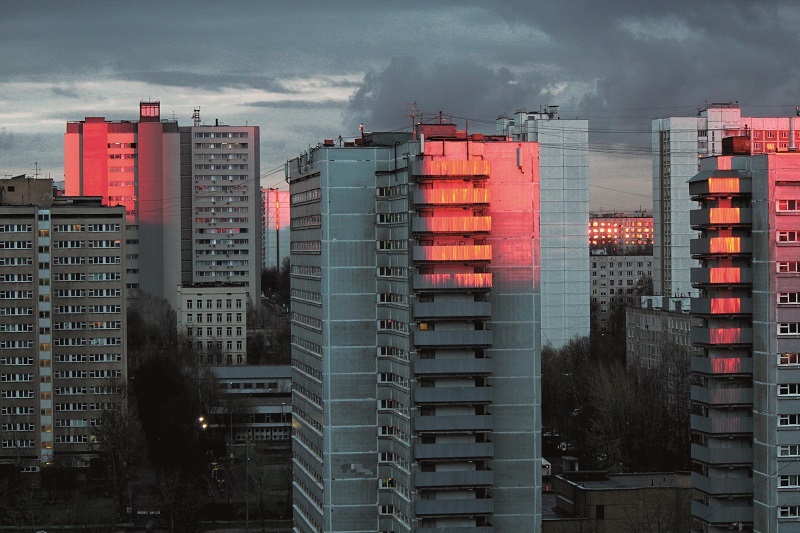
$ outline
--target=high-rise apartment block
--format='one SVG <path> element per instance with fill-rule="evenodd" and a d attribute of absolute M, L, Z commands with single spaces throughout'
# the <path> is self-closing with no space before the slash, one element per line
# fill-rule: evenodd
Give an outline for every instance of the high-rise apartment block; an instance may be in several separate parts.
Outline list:
<path fill-rule="evenodd" d="M 65 171 L 66 195 L 99 195 L 107 205 L 124 205 L 126 210 L 128 288 L 142 290 L 166 299 L 176 307 L 177 286 L 186 283 L 244 283 L 253 302 L 260 298 L 260 275 L 262 264 L 262 203 L 259 180 L 260 172 L 259 128 L 254 126 L 202 125 L 179 127 L 175 120 L 161 120 L 159 102 L 141 102 L 139 121 L 108 121 L 101 117 L 88 117 L 82 121 L 68 123 L 65 138 Z"/>
<path fill-rule="evenodd" d="M 285 191 L 274 188 L 262 188 L 262 192 L 264 204 L 264 268 L 280 268 L 284 260 L 290 257 L 289 243 L 290 239 L 290 212 L 289 191 Z"/>
<path fill-rule="evenodd" d="M 588 149 L 588 121 L 576 119 L 560 119 L 556 106 L 548 106 L 537 112 L 529 112 L 524 109 L 517 110 L 511 118 L 504 114 L 497 119 L 497 131 L 513 140 L 539 142 L 541 263 L 542 343 L 558 349 L 577 336 L 589 336 L 590 316 L 588 300 L 589 288 L 589 252 L 586 236 L 589 208 L 588 184 L 589 176 Z"/>
<path fill-rule="evenodd" d="M 99 198 L 71 197 L 53 198 L 52 181 L 19 177 L 0 181 L 0 418 L 2 439 L 0 461 L 19 463 L 23 471 L 32 472 L 58 458 L 76 465 L 87 465 L 92 452 L 92 436 L 104 410 L 119 402 L 118 387 L 126 381 L 126 331 L 124 293 L 125 269 L 125 208 L 103 206 Z"/>
<path fill-rule="evenodd" d="M 690 240 L 696 236 L 690 225 L 689 213 L 694 206 L 685 183 L 698 172 L 698 158 L 721 154 L 723 138 L 735 136 L 746 140 L 748 153 L 757 154 L 787 150 L 792 142 L 800 142 L 800 117 L 743 117 L 737 103 L 710 104 L 698 112 L 697 116 L 660 118 L 652 121 L 653 208 L 655 241 L 654 252 L 654 293 L 668 297 L 696 295 L 689 277 L 690 269 L 699 265 L 690 252 Z"/>
<path fill-rule="evenodd" d="M 539 531 L 541 517 L 540 359 L 544 256 L 539 143 L 458 131 L 452 123 L 418 124 L 415 133 L 372 133 L 340 147 L 328 142 L 287 163 L 292 209 L 291 233 L 294 491 L 295 531 L 478 531 Z M 586 264 L 584 305 L 588 323 L 588 210 L 580 223 L 581 264 Z M 553 301 L 571 301 L 571 291 L 557 278 Z M 558 220 L 565 221 L 571 204 L 565 201 Z M 569 338 L 574 331 L 553 331 L 553 338 Z M 552 251 L 552 256 L 568 257 L 571 251 Z M 565 330 L 573 322 L 558 319 Z M 575 190 L 578 198 L 586 198 L 586 191 Z M 557 211 L 551 197 L 550 213 Z"/>
<path fill-rule="evenodd" d="M 742 136 L 730 143 L 724 155 L 701 160 L 701 170 L 689 182 L 689 194 L 700 206 L 690 214 L 691 228 L 700 232 L 700 237 L 691 241 L 691 253 L 701 264 L 691 270 L 691 281 L 701 294 L 692 300 L 692 314 L 702 317 L 703 325 L 694 329 L 691 337 L 702 354 L 693 358 L 692 417 L 693 486 L 699 497 L 692 505 L 692 512 L 704 531 L 724 531 L 732 528 L 765 532 L 798 531 L 800 515 L 800 317 L 800 155 L 791 151 L 794 144 L 790 138 L 788 152 L 748 155 L 757 138 L 753 127 L 749 139 Z M 785 142 L 780 121 L 760 137 Z"/>

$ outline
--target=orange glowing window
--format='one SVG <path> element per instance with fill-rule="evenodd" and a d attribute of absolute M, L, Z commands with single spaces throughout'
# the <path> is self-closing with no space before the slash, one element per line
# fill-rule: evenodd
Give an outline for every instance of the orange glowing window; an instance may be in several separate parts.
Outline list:
<path fill-rule="evenodd" d="M 715 344 L 733 344 L 741 341 L 741 328 L 711 328 L 709 332 L 710 343 Z"/>
<path fill-rule="evenodd" d="M 711 298 L 711 314 L 736 314 L 741 312 L 741 299 L 737 298 Z"/>
<path fill-rule="evenodd" d="M 713 224 L 735 224 L 740 222 L 740 208 L 711 208 L 709 211 L 709 221 Z"/>
<path fill-rule="evenodd" d="M 492 256 L 492 250 L 490 245 L 445 245 L 441 246 L 427 246 L 418 248 L 419 251 L 415 253 L 415 259 L 420 260 L 443 261 L 460 261 L 483 260 L 491 260 Z"/>
<path fill-rule="evenodd" d="M 741 283 L 741 271 L 739 268 L 723 267 L 715 267 L 710 269 L 709 276 L 710 274 L 710 283 L 716 284 L 717 283 Z"/>
<path fill-rule="evenodd" d="M 741 239 L 738 237 L 717 237 L 709 239 L 710 253 L 741 253 Z"/>
<path fill-rule="evenodd" d="M 727 358 L 715 358 L 710 360 L 713 373 L 723 374 L 740 373 L 743 369 L 742 361 L 738 358 L 729 357 Z"/>
<path fill-rule="evenodd" d="M 736 193 L 740 192 L 740 182 L 739 178 L 715 178 L 713 177 L 708 179 L 709 193 Z"/>

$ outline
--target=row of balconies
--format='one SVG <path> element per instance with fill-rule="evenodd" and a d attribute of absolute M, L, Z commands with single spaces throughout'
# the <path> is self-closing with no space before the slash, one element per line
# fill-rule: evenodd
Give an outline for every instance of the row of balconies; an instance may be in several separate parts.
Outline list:
<path fill-rule="evenodd" d="M 423 159 L 411 161 L 411 174 L 417 178 L 430 179 L 438 178 L 445 179 L 473 179 L 488 178 L 490 171 L 491 165 L 489 160 L 477 159 L 460 160 L 446 159 L 435 160 L 431 159 Z"/>
<path fill-rule="evenodd" d="M 414 530 L 418 533 L 494 533 L 494 529 L 493 526 L 478 526 L 474 527 L 454 527 L 440 528 L 430 527 L 417 528 Z"/>
<path fill-rule="evenodd" d="M 698 373 L 710 375 L 745 375 L 752 374 L 753 370 L 753 360 L 749 357 L 736 357 L 738 356 L 709 358 L 703 357 L 695 356 L 691 358 L 691 369 L 693 373 Z"/>
<path fill-rule="evenodd" d="M 492 330 L 486 330 L 454 329 L 441 330 L 422 331 L 418 330 L 414 332 L 414 342 L 417 347 L 445 347 L 490 346 L 492 343 Z"/>
<path fill-rule="evenodd" d="M 458 235 L 480 233 L 489 233 L 491 230 L 491 217 L 485 216 L 449 217 L 435 216 L 433 217 L 414 217 L 412 220 L 412 232 L 419 233 L 454 234 Z"/>
<path fill-rule="evenodd" d="M 691 459 L 711 465 L 751 465 L 753 461 L 753 449 L 749 447 L 723 448 L 712 448 L 696 444 L 691 444 Z"/>
<path fill-rule="evenodd" d="M 460 357 L 456 358 L 416 359 L 413 363 L 413 368 L 414 372 L 417 376 L 432 375 L 452 376 L 467 375 L 490 375 L 493 371 L 493 360 L 489 358 Z"/>
<path fill-rule="evenodd" d="M 718 345 L 740 345 L 751 344 L 753 340 L 752 329 L 739 327 L 717 328 L 711 328 L 700 326 L 693 326 L 691 332 L 691 339 L 694 344 L 698 344 L 711 346 Z"/>
<path fill-rule="evenodd" d="M 731 297 L 725 297 L 721 298 L 693 298 L 691 301 L 691 313 L 697 315 L 751 315 L 753 307 L 752 298 Z"/>
<path fill-rule="evenodd" d="M 416 515 L 421 517 L 438 516 L 451 516 L 466 515 L 470 516 L 483 515 L 490 515 L 493 511 L 493 499 L 488 498 L 441 499 L 437 500 L 431 499 L 417 499 L 415 506 Z M 448 533 L 452 529 L 446 529 Z M 475 531 L 475 529 L 470 529 L 470 531 Z"/>
<path fill-rule="evenodd" d="M 696 415 L 691 415 L 690 426 L 692 431 L 702 432 L 702 433 L 719 435 L 728 434 L 745 434 L 752 433 L 753 427 L 753 421 L 752 417 L 744 416 L 722 418 L 717 416 L 711 417 Z"/>
<path fill-rule="evenodd" d="M 750 225 L 752 222 L 752 212 L 750 208 L 728 207 L 730 208 L 711 208 L 692 210 L 690 213 L 690 223 L 693 229 L 700 229 L 708 227 L 724 227 L 744 225 Z"/>
<path fill-rule="evenodd" d="M 717 406 L 730 405 L 748 405 L 753 403 L 753 388 L 714 388 L 714 389 L 693 385 L 691 387 L 691 400 L 709 405 Z"/>
<path fill-rule="evenodd" d="M 425 461 L 448 460 L 466 460 L 489 459 L 493 458 L 493 442 L 447 443 L 437 443 L 427 444 L 417 443 L 414 447 L 414 453 L 415 459 Z"/>
<path fill-rule="evenodd" d="M 729 496 L 752 494 L 754 483 L 753 478 L 743 477 L 726 477 L 714 478 L 704 476 L 692 471 L 692 486 L 695 490 L 699 490 L 707 494 L 718 496 Z"/>
<path fill-rule="evenodd" d="M 752 253 L 752 239 L 748 237 L 730 236 L 722 237 L 709 237 L 694 239 L 690 240 L 690 252 L 693 257 L 702 257 L 712 255 L 743 255 Z"/>
<path fill-rule="evenodd" d="M 491 245 L 479 245 L 467 244 L 462 241 L 460 245 L 438 246 L 414 246 L 412 254 L 413 260 L 419 262 L 484 262 L 492 260 L 492 249 Z"/>
<path fill-rule="evenodd" d="M 726 529 L 736 528 L 733 524 L 753 522 L 753 508 L 751 502 L 748 498 L 742 498 L 738 499 L 721 501 L 713 505 L 706 505 L 699 501 L 695 500 L 691 501 L 691 512 L 692 516 L 709 523 L 716 524 L 720 524 Z"/>
<path fill-rule="evenodd" d="M 416 302 L 413 307 L 414 317 L 418 319 L 425 318 L 479 318 L 491 316 L 491 302 L 461 301 L 443 301 L 441 302 Z"/>
<path fill-rule="evenodd" d="M 416 487 L 422 489 L 429 489 L 442 487 L 453 488 L 476 487 L 485 487 L 492 486 L 494 482 L 493 470 L 469 470 L 467 471 L 417 472 L 414 479 Z"/>
<path fill-rule="evenodd" d="M 487 404 L 492 402 L 493 396 L 493 387 L 418 387 L 414 388 L 414 401 L 418 404 L 444 404 L 448 405 L 467 404 Z"/>
<path fill-rule="evenodd" d="M 705 180 L 690 181 L 689 186 L 689 192 L 692 197 L 713 196 L 742 196 L 752 193 L 751 178 L 739 175 L 738 171 L 724 171 L 716 170 L 712 176 Z M 723 177 L 722 173 L 730 174 Z"/>
<path fill-rule="evenodd" d="M 446 291 L 489 290 L 492 288 L 492 273 L 441 273 L 439 274 L 419 274 L 414 276 L 413 281 L 415 290 L 424 291 L 435 291 L 442 290 Z"/>
<path fill-rule="evenodd" d="M 725 285 L 748 284 L 752 284 L 752 270 L 749 268 L 735 267 L 710 267 L 706 268 L 691 268 L 691 282 L 696 285 Z"/>
<path fill-rule="evenodd" d="M 420 189 L 412 191 L 412 203 L 416 206 L 457 206 L 480 205 L 489 205 L 490 201 L 490 190 L 485 188 L 444 188 L 442 189 Z"/>
<path fill-rule="evenodd" d="M 432 416 L 419 416 L 414 419 L 414 429 L 419 432 L 436 432 L 443 433 L 468 432 L 472 433 L 477 432 L 491 432 L 493 429 L 493 419 L 492 415 L 436 415 Z"/>

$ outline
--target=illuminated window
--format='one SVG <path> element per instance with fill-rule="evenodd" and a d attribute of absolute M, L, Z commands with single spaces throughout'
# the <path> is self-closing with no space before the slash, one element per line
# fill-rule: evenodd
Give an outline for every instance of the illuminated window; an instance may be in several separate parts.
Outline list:
<path fill-rule="evenodd" d="M 800 354 L 796 353 L 782 353 L 778 355 L 778 364 L 780 365 L 787 366 L 800 365 Z"/>

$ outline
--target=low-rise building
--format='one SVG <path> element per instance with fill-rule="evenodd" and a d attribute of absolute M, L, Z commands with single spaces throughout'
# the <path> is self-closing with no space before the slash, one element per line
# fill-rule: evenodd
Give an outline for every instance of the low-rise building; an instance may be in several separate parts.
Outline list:
<path fill-rule="evenodd" d="M 641 296 L 638 306 L 627 306 L 626 311 L 626 364 L 646 368 L 656 368 L 667 358 L 677 355 L 688 361 L 688 356 L 699 354 L 699 349 L 692 345 L 691 336 L 691 327 L 700 324 L 700 319 L 690 315 L 690 298 L 673 298 L 658 296 Z"/>

